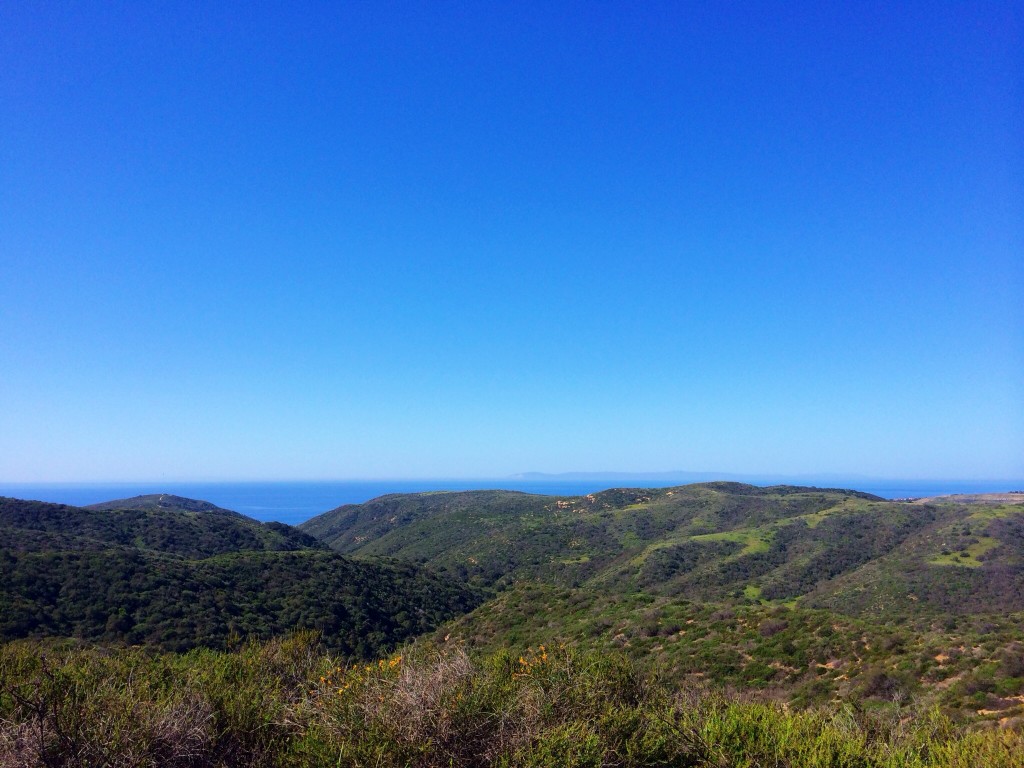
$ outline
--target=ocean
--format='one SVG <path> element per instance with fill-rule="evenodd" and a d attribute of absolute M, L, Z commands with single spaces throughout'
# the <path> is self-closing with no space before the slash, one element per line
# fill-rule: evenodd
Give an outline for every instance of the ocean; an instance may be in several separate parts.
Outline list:
<path fill-rule="evenodd" d="M 74 505 L 85 505 L 150 493 L 167 493 L 207 501 L 263 521 L 277 521 L 295 525 L 344 504 L 361 503 L 384 494 L 447 490 L 503 489 L 550 495 L 581 495 L 615 487 L 663 487 L 682 484 L 680 482 L 624 481 L 620 478 L 576 480 L 521 480 L 504 478 L 489 480 L 430 480 L 283 482 L 137 482 L 93 484 L 79 483 L 0 483 L 0 495 Z M 1024 490 L 1024 481 L 861 481 L 846 484 L 830 481 L 827 487 L 844 487 L 872 493 L 885 498 L 923 497 L 959 493 L 976 493 Z"/>

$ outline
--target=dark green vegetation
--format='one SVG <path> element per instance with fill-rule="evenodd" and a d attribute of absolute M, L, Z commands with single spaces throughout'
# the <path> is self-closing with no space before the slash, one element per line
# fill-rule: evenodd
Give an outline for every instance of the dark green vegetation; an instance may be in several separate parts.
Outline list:
<path fill-rule="evenodd" d="M 667 489 L 619 489 L 582 497 L 556 498 L 498 491 L 385 496 L 362 505 L 343 506 L 301 526 L 342 552 L 360 556 L 385 555 L 427 564 L 442 572 L 502 591 L 471 614 L 437 631 L 487 651 L 544 642 L 557 637 L 590 647 L 619 648 L 638 659 L 657 660 L 679 678 L 694 677 L 763 693 L 801 705 L 847 699 L 880 706 L 893 700 L 935 702 L 963 713 L 1008 723 L 1024 712 L 1024 506 L 1004 503 L 896 503 L 852 491 L 707 483 Z"/>
<path fill-rule="evenodd" d="M 92 641 L 139 643 L 170 650 L 185 650 L 198 646 L 220 648 L 248 637 L 267 638 L 300 628 L 321 630 L 329 646 L 341 652 L 368 655 L 379 653 L 475 606 L 480 600 L 468 589 L 408 563 L 355 561 L 337 554 L 295 528 L 277 523 L 265 524 L 200 502 L 178 499 L 169 508 L 144 498 L 138 508 L 119 508 L 135 499 L 88 509 L 0 498 L 0 638 L 59 636 Z"/>
<path fill-rule="evenodd" d="M 148 501 L 160 497 L 142 497 L 139 506 L 119 506 L 137 501 L 132 499 L 85 508 L 0 497 L 0 544 L 4 550 L 44 552 L 58 550 L 99 551 L 116 546 L 195 559 L 245 551 L 290 551 L 325 548 L 317 539 L 293 527 L 277 523 L 264 524 L 236 513 L 202 502 L 171 497 L 187 505 L 167 507 L 154 505 Z"/>
<path fill-rule="evenodd" d="M 143 510 L 185 512 L 200 512 L 225 515 L 243 519 L 248 519 L 239 513 L 219 507 L 209 502 L 187 498 L 171 494 L 150 494 L 114 500 L 85 506 L 84 509 L 93 510 L 113 511 L 120 510 Z"/>
<path fill-rule="evenodd" d="M 143 497 L 84 508 L 0 499 L 0 630 L 6 638 L 77 637 L 36 647 L 16 641 L 0 650 L 0 765 L 337 765 L 1024 766 L 1024 505 L 1015 497 L 890 502 L 854 491 L 709 483 L 665 489 L 616 489 L 581 497 L 551 497 L 501 491 L 393 495 L 333 510 L 300 527 L 264 524 L 206 503 L 166 496 Z M 320 647 L 309 636 L 279 638 L 302 627 L 323 633 Z M 423 639 L 386 657 L 398 644 L 419 633 Z"/>
<path fill-rule="evenodd" d="M 436 652 L 421 647 L 359 666 L 321 653 L 309 635 L 244 646 L 233 653 L 200 650 L 185 654 L 157 654 L 139 648 L 114 651 L 45 649 L 19 642 L 0 648 L 0 765 L 168 767 L 259 766 L 445 767 L 524 766 L 667 766 L 719 768 L 782 766 L 789 768 L 1020 768 L 1024 763 L 1024 736 L 1011 730 L 965 731 L 935 710 L 909 717 L 905 709 L 872 714 L 852 706 L 792 711 L 778 705 L 751 702 L 679 685 L 620 653 L 581 653 L 568 648 L 546 647 L 473 659 L 455 647 Z"/>

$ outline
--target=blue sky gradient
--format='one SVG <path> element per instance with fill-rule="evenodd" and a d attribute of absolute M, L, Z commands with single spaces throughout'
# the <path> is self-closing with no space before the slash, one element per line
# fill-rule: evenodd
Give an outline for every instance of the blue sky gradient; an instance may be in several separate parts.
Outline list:
<path fill-rule="evenodd" d="M 497 476 L 530 470 L 702 471 L 975 479 L 1024 477 L 1024 6 L 1018 3 L 801 4 L 573 3 L 61 3 L 4 4 L 0 9 L 0 478 L 9 482 L 159 479 L 191 480 Z"/>

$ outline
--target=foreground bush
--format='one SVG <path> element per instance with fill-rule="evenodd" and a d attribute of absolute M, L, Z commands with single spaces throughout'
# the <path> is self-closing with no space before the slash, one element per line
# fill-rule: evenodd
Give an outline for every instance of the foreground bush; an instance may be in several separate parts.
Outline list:
<path fill-rule="evenodd" d="M 315 636 L 300 635 L 227 653 L 207 651 L 156 655 L 135 648 L 121 651 L 40 649 L 20 642 L 0 648 L 0 766 L 585 766 L 746 766 L 923 768 L 927 766 L 1024 767 L 1024 737 L 1008 731 L 962 731 L 936 712 L 907 717 L 871 717 L 848 707 L 833 711 L 786 712 L 782 707 L 731 700 L 709 694 L 683 693 L 616 654 L 585 655 L 563 648 L 540 647 L 519 656 L 503 652 L 477 662 L 458 649 L 440 652 L 417 649 L 368 664 L 343 663 L 319 652 Z"/>

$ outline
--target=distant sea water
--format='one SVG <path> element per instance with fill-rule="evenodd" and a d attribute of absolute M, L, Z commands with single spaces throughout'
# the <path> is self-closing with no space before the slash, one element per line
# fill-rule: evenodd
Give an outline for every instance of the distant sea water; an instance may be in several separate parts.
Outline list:
<path fill-rule="evenodd" d="M 74 505 L 85 505 L 146 494 L 167 493 L 207 501 L 263 521 L 277 521 L 295 525 L 344 504 L 361 503 L 385 494 L 448 490 L 502 489 L 549 495 L 580 495 L 617 487 L 663 487 L 682 484 L 678 481 L 666 482 L 636 481 L 624 482 L 620 477 L 604 480 L 529 480 L 507 479 L 481 480 L 431 480 L 284 482 L 209 482 L 203 483 L 157 482 L 91 484 L 50 483 L 46 484 L 0 483 L 0 495 Z M 850 488 L 888 498 L 901 498 L 1024 490 L 1024 481 L 952 482 L 880 481 L 844 483 L 829 481 L 828 487 Z"/>

